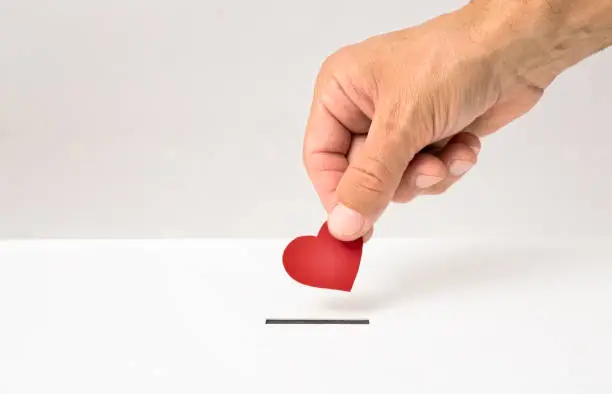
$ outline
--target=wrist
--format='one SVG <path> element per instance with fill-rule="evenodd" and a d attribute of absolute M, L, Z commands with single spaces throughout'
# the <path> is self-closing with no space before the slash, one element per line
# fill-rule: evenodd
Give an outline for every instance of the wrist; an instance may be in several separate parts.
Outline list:
<path fill-rule="evenodd" d="M 508 81 L 517 78 L 544 89 L 562 72 L 587 57 L 612 45 L 612 0 L 536 0 L 532 1 L 512 0 L 474 0 L 461 10 L 469 20 L 472 40 L 485 47 L 491 58 Z"/>

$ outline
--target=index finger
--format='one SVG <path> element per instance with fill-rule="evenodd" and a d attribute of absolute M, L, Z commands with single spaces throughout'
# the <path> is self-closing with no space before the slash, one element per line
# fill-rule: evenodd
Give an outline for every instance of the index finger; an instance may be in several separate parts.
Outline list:
<path fill-rule="evenodd" d="M 335 192 L 342 176 L 348 167 L 349 163 L 347 158 L 351 143 L 351 133 L 330 111 L 321 101 L 315 98 L 313 102 L 305 133 L 303 149 L 303 160 L 309 177 L 326 211 L 330 212 L 336 202 Z"/>

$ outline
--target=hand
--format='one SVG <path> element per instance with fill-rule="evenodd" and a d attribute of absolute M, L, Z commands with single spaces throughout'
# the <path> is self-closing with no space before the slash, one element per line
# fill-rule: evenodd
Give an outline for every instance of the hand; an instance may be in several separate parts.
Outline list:
<path fill-rule="evenodd" d="M 481 146 L 478 138 L 494 132 L 531 109 L 543 95 L 543 87 L 530 83 L 513 70 L 490 38 L 479 36 L 479 14 L 467 6 L 461 10 L 441 16 L 419 26 L 375 37 L 339 50 L 325 61 L 318 76 L 304 142 L 304 162 L 309 176 L 329 217 L 328 221 L 330 232 L 340 240 L 352 240 L 360 237 L 369 238 L 374 224 L 390 202 L 406 202 L 421 194 L 438 194 L 444 192 L 475 164 Z"/>

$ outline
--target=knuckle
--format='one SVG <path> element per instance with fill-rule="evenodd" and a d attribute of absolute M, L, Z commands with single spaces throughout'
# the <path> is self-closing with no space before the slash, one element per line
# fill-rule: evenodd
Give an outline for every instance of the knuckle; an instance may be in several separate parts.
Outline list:
<path fill-rule="evenodd" d="M 382 161 L 371 156 L 366 156 L 362 158 L 362 165 L 353 165 L 352 168 L 355 173 L 357 178 L 356 187 L 357 187 L 371 193 L 378 194 L 385 194 L 387 185 L 391 175 L 391 172 L 387 165 Z"/>
<path fill-rule="evenodd" d="M 302 152 L 302 163 L 308 172 L 312 169 L 317 153 L 311 148 L 309 143 L 307 139 L 306 138 L 303 144 L 301 154 Z"/>
<path fill-rule="evenodd" d="M 464 142 L 460 142 L 452 145 L 454 149 L 455 147 L 455 152 L 452 152 L 454 157 L 455 157 L 459 160 L 462 160 L 471 162 L 474 164 L 478 161 L 478 156 L 472 148 L 472 144 L 469 144 Z"/>
<path fill-rule="evenodd" d="M 346 46 L 341 48 L 328 56 L 324 60 L 321 65 L 320 70 L 320 75 L 325 75 L 334 71 L 338 69 L 339 65 L 342 64 L 349 55 L 350 47 Z"/>
<path fill-rule="evenodd" d="M 465 131 L 459 133 L 455 136 L 454 141 L 459 142 L 461 142 L 469 146 L 477 146 L 480 144 L 480 140 L 477 136 L 472 133 Z"/>
<path fill-rule="evenodd" d="M 337 61 L 336 59 L 337 57 L 336 53 L 329 55 L 322 63 L 320 67 L 320 70 L 319 75 L 324 75 L 328 72 L 333 69 Z"/>
<path fill-rule="evenodd" d="M 346 75 L 354 62 L 349 59 L 351 55 L 347 46 L 338 50 L 325 58 L 320 67 L 318 74 L 316 78 L 315 91 L 320 93 L 320 92 L 328 90 L 330 87 L 334 88 L 333 84 L 337 84 L 339 79 L 345 79 L 340 77 Z M 320 100 L 323 97 L 319 97 Z"/>
<path fill-rule="evenodd" d="M 359 167 L 354 167 L 354 170 L 359 173 L 359 180 L 356 184 L 357 188 L 376 194 L 383 194 L 383 187 L 384 183 L 382 179 L 371 171 L 363 169 Z"/>

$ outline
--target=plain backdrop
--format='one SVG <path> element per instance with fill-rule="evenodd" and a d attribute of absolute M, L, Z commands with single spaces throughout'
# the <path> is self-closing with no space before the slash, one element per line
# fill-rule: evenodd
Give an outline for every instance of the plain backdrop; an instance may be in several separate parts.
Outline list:
<path fill-rule="evenodd" d="M 379 33 L 410 26 L 463 5 L 464 1 L 366 0 L 255 1 L 239 0 L 105 0 L 0 0 L 0 237 L 285 237 L 316 231 L 325 216 L 301 163 L 302 138 L 316 72 L 324 58 L 340 47 Z M 423 198 L 404 206 L 393 206 L 375 229 L 378 236 L 460 236 L 500 235 L 508 237 L 550 235 L 576 236 L 609 234 L 612 215 L 611 143 L 612 52 L 608 50 L 586 61 L 558 78 L 537 108 L 496 135 L 485 139 L 479 164 L 467 177 L 444 196 Z"/>

